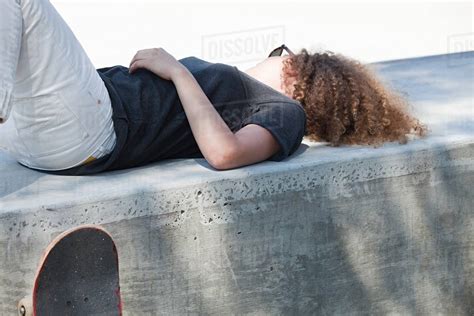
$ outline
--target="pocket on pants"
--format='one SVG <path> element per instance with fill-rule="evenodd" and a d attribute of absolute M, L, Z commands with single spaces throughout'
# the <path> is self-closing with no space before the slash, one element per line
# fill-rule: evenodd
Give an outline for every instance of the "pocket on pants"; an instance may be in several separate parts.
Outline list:
<path fill-rule="evenodd" d="M 75 114 L 64 103 L 62 98 L 56 93 L 53 93 L 29 98 L 15 99 L 13 105 L 13 111 L 12 115 L 17 133 L 20 140 L 28 151 L 28 155 L 32 158 L 39 158 L 64 152 L 72 151 L 76 148 L 89 136 L 87 131 Z"/>

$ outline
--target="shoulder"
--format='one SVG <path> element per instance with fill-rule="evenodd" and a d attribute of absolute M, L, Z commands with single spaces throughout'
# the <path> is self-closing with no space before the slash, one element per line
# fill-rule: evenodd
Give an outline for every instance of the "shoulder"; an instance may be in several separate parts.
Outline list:
<path fill-rule="evenodd" d="M 278 114 L 286 118 L 291 120 L 295 120 L 294 123 L 297 123 L 301 121 L 306 119 L 306 114 L 301 104 L 298 102 L 289 98 L 286 100 L 277 98 L 258 102 L 255 103 L 258 112 L 259 111 Z"/>
<path fill-rule="evenodd" d="M 118 73 L 128 72 L 128 68 L 125 67 L 121 65 L 114 65 L 116 66 L 105 67 L 97 69 L 98 74 L 102 74 L 110 77 L 111 76 Z"/>
<path fill-rule="evenodd" d="M 239 72 L 242 82 L 244 85 L 250 100 L 256 103 L 261 103 L 259 104 L 268 103 L 284 103 L 296 105 L 300 110 L 304 110 L 299 103 L 299 102 L 293 99 L 258 80 L 254 78 L 246 73 L 239 70 Z"/>
<path fill-rule="evenodd" d="M 257 103 L 255 112 L 244 120 L 243 125 L 251 124 L 255 124 L 265 128 L 272 134 L 280 146 L 280 150 L 268 160 L 279 161 L 291 155 L 299 146 L 303 138 L 306 127 L 306 117 L 304 111 L 297 101 L 268 100 L 267 101 Z"/>
<path fill-rule="evenodd" d="M 220 63 L 215 63 L 211 62 L 198 58 L 194 56 L 190 56 L 178 60 L 182 64 L 192 72 L 196 72 L 201 71 L 207 69 L 213 69 L 214 71 L 217 69 L 224 70 L 228 70 L 235 71 L 234 67 L 226 64 Z"/>
<path fill-rule="evenodd" d="M 190 67 L 199 65 L 200 66 L 209 66 L 213 64 L 212 62 L 209 62 L 202 59 L 198 58 L 194 56 L 190 56 L 177 60 L 186 67 Z"/>

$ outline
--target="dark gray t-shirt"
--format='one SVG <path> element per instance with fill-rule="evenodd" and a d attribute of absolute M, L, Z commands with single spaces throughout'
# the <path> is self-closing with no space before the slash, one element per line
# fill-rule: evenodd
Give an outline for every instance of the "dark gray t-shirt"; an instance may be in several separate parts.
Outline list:
<path fill-rule="evenodd" d="M 282 94 L 270 87 L 262 83 L 243 72 L 238 71 L 246 90 L 246 97 L 248 101 L 248 106 L 253 109 L 253 114 L 247 117 L 243 118 L 241 126 L 249 124 L 257 124 L 269 130 L 276 139 L 280 145 L 280 150 L 267 160 L 280 161 L 286 158 L 296 151 L 300 145 L 306 129 L 306 115 L 300 103 Z"/>
<path fill-rule="evenodd" d="M 89 164 L 58 171 L 48 171 L 48 173 L 67 175 L 82 175 L 134 167 L 165 159 L 178 158 L 192 158 L 203 157 L 193 135 L 175 87 L 173 83 L 160 77 L 145 69 L 139 69 L 133 74 L 128 74 L 128 68 L 120 66 L 97 69 L 106 86 L 112 102 L 114 127 L 117 137 L 116 146 L 111 153 Z M 269 130 L 282 148 L 268 160 L 280 161 L 292 154 L 300 146 L 306 127 L 306 117 L 302 106 L 297 102 L 249 76 L 236 67 L 220 63 L 211 63 L 195 57 L 189 57 L 179 60 L 192 73 L 208 98 L 230 129 L 235 132 L 247 124 L 257 124 Z"/>

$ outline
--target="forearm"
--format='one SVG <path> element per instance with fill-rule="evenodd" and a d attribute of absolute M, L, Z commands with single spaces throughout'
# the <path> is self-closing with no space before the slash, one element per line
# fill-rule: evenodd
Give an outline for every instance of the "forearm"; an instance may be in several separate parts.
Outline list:
<path fill-rule="evenodd" d="M 227 125 L 211 103 L 192 74 L 184 67 L 171 79 L 176 87 L 177 91 L 196 141 L 203 155 L 209 163 L 216 167 L 224 161 L 229 159 L 236 145 L 237 140 L 234 134 Z"/>

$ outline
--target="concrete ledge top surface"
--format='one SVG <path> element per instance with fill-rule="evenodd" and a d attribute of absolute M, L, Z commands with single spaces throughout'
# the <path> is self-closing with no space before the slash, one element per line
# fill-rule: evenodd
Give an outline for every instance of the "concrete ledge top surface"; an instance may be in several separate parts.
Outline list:
<path fill-rule="evenodd" d="M 383 161 L 381 169 L 367 173 L 353 181 L 367 180 L 375 177 L 396 176 L 417 171 L 409 166 L 419 154 L 418 162 L 430 158 L 433 163 L 437 152 L 464 147 L 470 147 L 474 142 L 473 90 L 474 52 L 467 52 L 383 62 L 372 64 L 381 77 L 389 84 L 408 98 L 412 107 L 413 114 L 430 127 L 430 135 L 426 138 L 410 140 L 407 144 L 387 143 L 377 149 L 367 146 L 352 146 L 330 147 L 323 143 L 311 142 L 305 139 L 296 153 L 283 162 L 268 161 L 232 170 L 217 171 L 210 167 L 204 159 L 178 159 L 162 161 L 143 167 L 103 173 L 91 176 L 79 176 L 75 177 L 50 175 L 28 169 L 18 164 L 8 153 L 8 134 L 12 131 L 11 120 L 0 127 L 0 171 L 1 175 L 0 190 L 0 215 L 16 211 L 23 211 L 41 208 L 47 209 L 107 200 L 149 192 L 166 191 L 218 182 L 233 180 L 237 181 L 261 176 L 265 178 L 300 172 L 308 168 L 325 170 L 341 163 L 350 166 L 340 176 L 360 171 L 363 166 L 371 170 L 374 165 Z M 472 156 L 467 155 L 457 162 L 472 165 Z M 441 159 L 432 166 L 444 163 Z M 304 178 L 300 175 L 299 182 L 304 182 Z M 362 163 L 369 160 L 372 164 Z"/>

